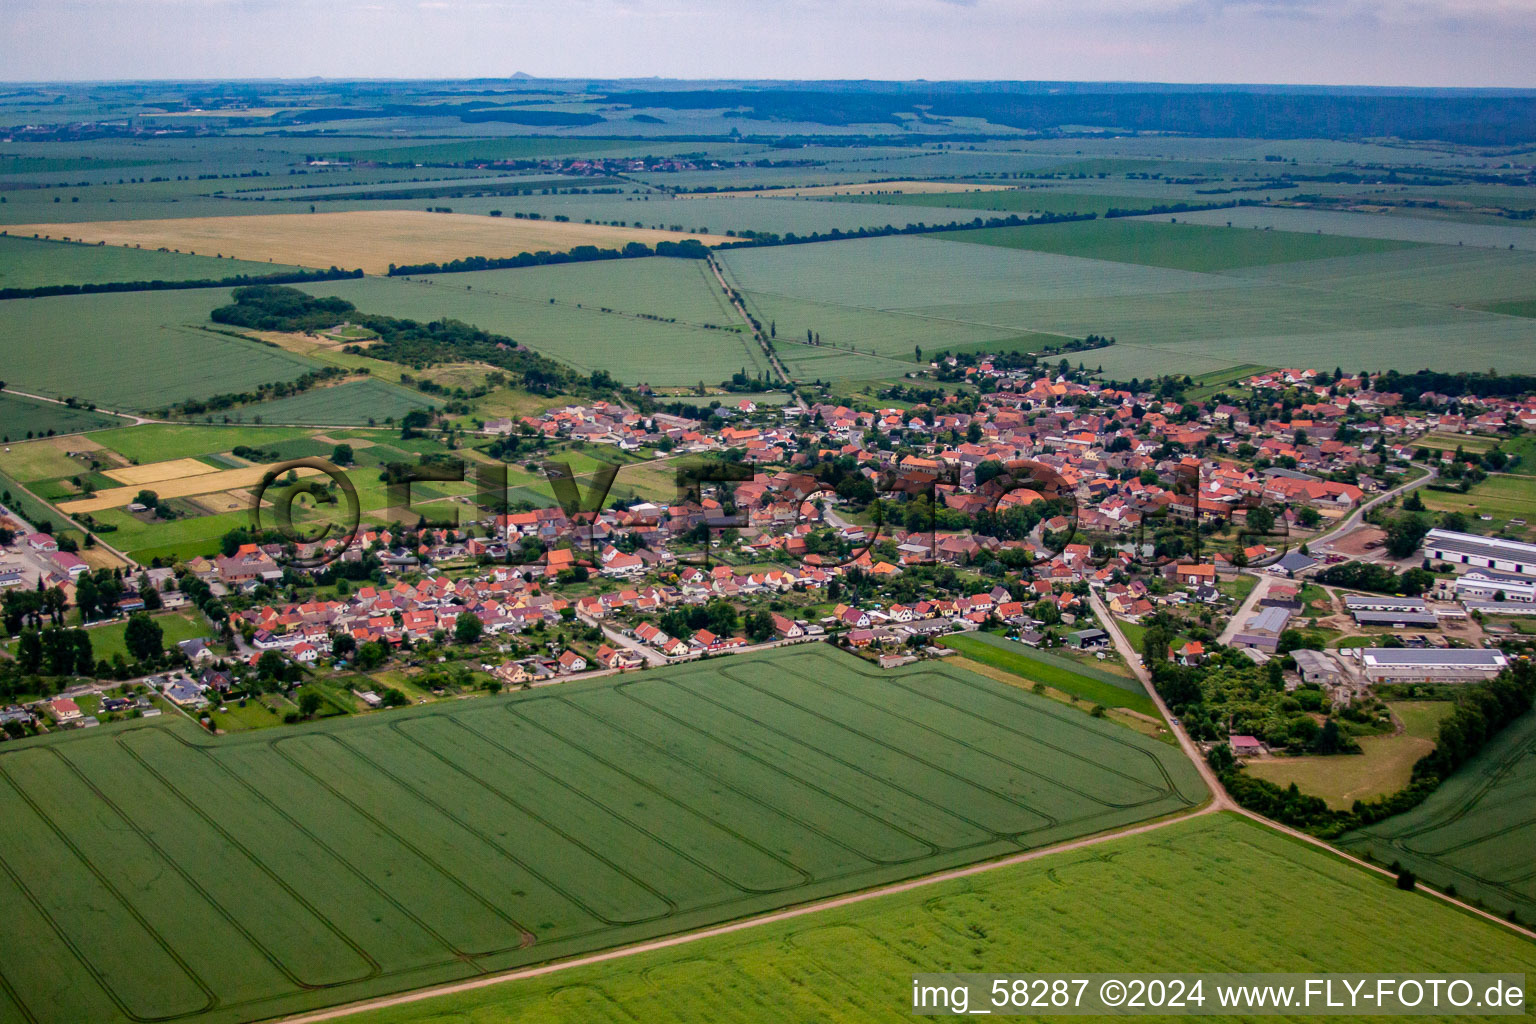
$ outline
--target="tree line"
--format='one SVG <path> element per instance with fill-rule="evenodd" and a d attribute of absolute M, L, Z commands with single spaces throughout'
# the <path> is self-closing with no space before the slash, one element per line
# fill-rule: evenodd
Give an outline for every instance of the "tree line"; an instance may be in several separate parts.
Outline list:
<path fill-rule="evenodd" d="M 159 280 L 49 285 L 17 288 L 0 288 L 0 300 L 84 294 L 147 291 L 290 284 L 360 278 L 364 276 L 362 270 L 342 270 L 333 266 L 327 270 L 285 272 L 266 275 L 234 275 L 222 278 L 169 281 Z"/>

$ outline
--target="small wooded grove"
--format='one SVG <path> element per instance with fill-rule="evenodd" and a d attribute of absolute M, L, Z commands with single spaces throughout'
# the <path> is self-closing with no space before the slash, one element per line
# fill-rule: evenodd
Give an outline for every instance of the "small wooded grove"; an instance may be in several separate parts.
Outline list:
<path fill-rule="evenodd" d="M 1531 712 L 1536 694 L 1536 672 L 1529 663 L 1519 662 L 1491 681 L 1466 687 L 1457 697 L 1455 709 L 1440 725 L 1435 749 L 1415 764 L 1409 785 L 1396 793 L 1368 803 L 1357 801 L 1349 811 L 1333 811 L 1320 799 L 1300 792 L 1295 784 L 1285 788 L 1246 774 L 1233 760 L 1229 749 L 1224 745 L 1212 751 L 1210 759 L 1228 793 L 1244 807 L 1272 819 L 1329 839 L 1406 811 L 1421 803 L 1446 779 L 1517 718 Z"/>
<path fill-rule="evenodd" d="M 423 369 L 440 362 L 477 361 L 496 366 L 515 375 L 514 382 L 527 390 L 542 393 L 577 390 L 584 382 L 573 370 L 518 345 L 514 340 L 452 319 L 427 323 L 358 311 L 352 303 L 337 297 L 316 297 L 294 288 L 268 286 L 236 288 L 233 303 L 214 309 L 209 316 L 214 322 L 256 330 L 285 332 L 326 330 L 346 322 L 374 331 L 379 340 L 368 346 L 368 356 Z"/>

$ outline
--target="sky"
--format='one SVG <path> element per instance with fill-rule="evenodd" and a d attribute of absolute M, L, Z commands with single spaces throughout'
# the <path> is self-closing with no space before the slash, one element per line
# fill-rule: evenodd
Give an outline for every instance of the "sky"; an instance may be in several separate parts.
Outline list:
<path fill-rule="evenodd" d="M 0 0 L 0 79 L 12 81 L 166 78 L 434 78 L 501 77 L 520 71 L 539 77 L 977 79 L 1536 87 L 1536 0 Z"/>

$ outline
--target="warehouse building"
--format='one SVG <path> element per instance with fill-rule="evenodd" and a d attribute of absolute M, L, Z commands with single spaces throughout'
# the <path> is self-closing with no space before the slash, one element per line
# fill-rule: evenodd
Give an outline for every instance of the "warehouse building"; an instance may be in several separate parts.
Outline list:
<path fill-rule="evenodd" d="M 1296 664 L 1298 672 L 1304 682 L 1330 687 L 1335 687 L 1344 682 L 1344 674 L 1339 664 L 1329 655 L 1322 652 L 1305 649 L 1298 649 L 1290 653 Z"/>
<path fill-rule="evenodd" d="M 1286 629 L 1291 617 L 1290 611 L 1282 607 L 1265 608 L 1251 617 L 1243 628 L 1230 640 L 1233 647 L 1256 649 L 1272 654 L 1277 650 L 1279 636 Z"/>
<path fill-rule="evenodd" d="M 1494 601 L 1502 592 L 1504 601 L 1527 603 L 1536 601 L 1536 578 L 1517 575 L 1489 569 L 1474 569 L 1455 578 L 1452 584 L 1457 598 L 1463 601 Z"/>
<path fill-rule="evenodd" d="M 1423 547 L 1426 557 L 1445 562 L 1472 566 L 1512 573 L 1536 574 L 1536 545 L 1433 528 L 1425 536 Z"/>
<path fill-rule="evenodd" d="M 1344 606 L 1352 613 L 1359 611 L 1382 612 L 1411 612 L 1420 613 L 1428 611 L 1427 604 L 1422 598 L 1381 595 L 1360 595 L 1350 594 L 1343 597 Z"/>
<path fill-rule="evenodd" d="M 1361 610 L 1352 612 L 1357 625 L 1398 629 L 1416 628 L 1431 629 L 1439 628 L 1439 619 L 1434 613 L 1426 612 L 1374 611 Z"/>
<path fill-rule="evenodd" d="M 1361 651 L 1362 672 L 1367 680 L 1374 683 L 1425 682 L 1477 682 L 1492 678 L 1508 666 L 1508 659 L 1501 651 L 1490 649 L 1452 649 L 1366 648 Z"/>

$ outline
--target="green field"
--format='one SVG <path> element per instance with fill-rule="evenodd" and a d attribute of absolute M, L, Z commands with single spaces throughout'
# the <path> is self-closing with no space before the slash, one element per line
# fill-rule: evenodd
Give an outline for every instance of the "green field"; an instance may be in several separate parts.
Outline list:
<path fill-rule="evenodd" d="M 7 443 L 25 438 L 74 433 L 117 425 L 125 422 L 117 417 L 80 408 L 74 408 L 49 402 L 43 402 L 9 393 L 0 392 L 0 442 Z"/>
<path fill-rule="evenodd" d="M 1333 809 L 1348 810 L 1358 801 L 1368 802 L 1398 792 L 1409 784 L 1414 764 L 1433 750 L 1440 722 L 1454 708 L 1450 701 L 1393 702 L 1389 707 L 1402 724 L 1403 732 L 1391 735 L 1358 737 L 1361 754 L 1268 758 L 1246 762 L 1245 772 L 1285 788 L 1294 782 L 1304 793 L 1324 799 Z"/>
<path fill-rule="evenodd" d="M 747 333 L 653 319 L 647 316 L 679 316 L 678 309 L 709 318 L 706 323 L 725 324 L 724 316 L 708 312 L 715 300 L 693 266 L 668 268 L 676 285 L 685 281 L 693 296 L 649 298 L 621 280 L 604 280 L 604 275 L 622 275 L 630 260 L 535 269 L 540 287 L 531 296 L 512 293 L 535 286 L 509 284 L 512 275 L 526 274 L 529 270 L 486 272 L 484 289 L 462 280 L 472 274 L 440 275 L 432 281 L 376 278 L 303 285 L 313 295 L 344 297 L 365 311 L 427 321 L 446 317 L 460 320 L 508 337 L 584 371 L 606 370 L 624 382 L 659 385 L 716 384 L 742 369 L 753 375 L 767 368 L 761 348 Z M 633 308 L 609 307 L 581 298 L 583 281 L 598 294 L 626 300 Z M 568 272 L 577 275 L 569 285 L 558 276 Z M 667 260 L 676 265 L 693 261 Z"/>
<path fill-rule="evenodd" d="M 562 305 L 681 320 L 688 324 L 733 327 L 741 325 L 739 315 L 734 312 L 704 260 L 652 257 L 646 258 L 426 276 L 420 279 L 450 289 L 483 292 L 516 300 Z"/>
<path fill-rule="evenodd" d="M 636 147 L 636 143 L 603 139 L 504 138 L 431 143 L 350 150 L 336 155 L 342 159 L 361 161 L 396 163 L 432 163 L 531 159 L 553 155 L 597 154 Z"/>
<path fill-rule="evenodd" d="M 1223 225 L 1230 221 L 1235 227 L 1266 229 L 1279 232 L 1318 233 L 1361 239 L 1371 238 L 1455 246 L 1461 245 L 1501 249 L 1536 250 L 1536 232 L 1515 224 L 1473 224 L 1411 216 L 1382 216 L 1373 214 L 1292 208 L 1247 207 L 1239 209 L 1220 209 L 1178 215 L 1181 223 Z"/>
<path fill-rule="evenodd" d="M 0 236 L 0 288 L 28 288 L 52 285 L 150 281 L 174 281 L 219 279 L 241 275 L 264 275 L 292 271 L 297 268 L 278 265 L 103 245 L 88 245 L 15 236 Z"/>
<path fill-rule="evenodd" d="M 254 421 L 258 416 L 263 423 L 336 425 L 360 425 L 400 418 L 415 409 L 438 409 L 440 402 L 419 392 L 380 380 L 347 381 L 333 387 L 316 388 L 298 395 L 240 408 L 230 414 L 232 419 Z"/>
<path fill-rule="evenodd" d="M 1156 717 L 1158 713 L 1155 705 L 1138 680 L 1096 670 L 985 632 L 973 632 L 943 637 L 942 643 L 969 659 L 1000 669 L 1078 697 L 1109 707 L 1122 707 Z"/>
<path fill-rule="evenodd" d="M 169 651 L 176 643 L 186 640 L 202 638 L 211 639 L 217 635 L 216 631 L 197 611 L 176 611 L 154 615 L 155 621 L 162 627 L 164 647 Z M 98 660 L 111 661 L 114 654 L 120 653 L 128 657 L 124 636 L 126 629 L 126 621 L 90 628 L 89 633 L 92 643 L 92 654 Z"/>
<path fill-rule="evenodd" d="M 1499 301 L 1491 303 L 1484 307 L 1489 311 L 1507 315 L 1531 318 L 1536 318 L 1536 299 L 1522 299 L 1518 300 Z"/>
<path fill-rule="evenodd" d="M 52 397 L 78 396 L 111 409 L 153 410 L 187 398 L 243 391 L 265 382 L 294 379 L 317 365 L 278 348 L 198 329 L 211 309 L 228 301 L 229 289 L 192 289 L 167 291 L 99 294 L 0 301 L 0 337 L 27 340 L 8 349 L 5 370 L 8 385 Z"/>
<path fill-rule="evenodd" d="M 1473 308 L 1490 295 L 1518 295 L 1530 285 L 1525 256 L 1479 250 L 1478 258 L 1418 258 L 1432 247 L 1208 273 L 990 245 L 963 245 L 927 237 L 895 237 L 723 252 L 719 260 L 762 320 L 779 320 L 779 351 L 795 375 L 809 379 L 876 379 L 898 375 L 916 345 L 935 353 L 967 337 L 1114 335 L 1118 344 L 1078 357 L 1118 381 L 1164 373 L 1219 374 L 1241 365 L 1272 364 L 1283 350 L 1287 362 L 1356 368 L 1423 367 L 1455 371 L 1472 364 L 1512 372 L 1536 372 L 1536 328 L 1531 321 Z M 851 343 L 861 351 L 801 345 L 806 327 L 823 330 L 823 342 Z M 1292 235 L 1301 246 L 1354 245 L 1351 239 Z M 1094 229 L 1102 222 L 1015 228 L 1018 232 Z M 1129 224 L 1177 232 L 1183 226 L 1119 220 L 1104 225 L 1116 231 Z M 1430 282 L 1423 296 L 1412 293 L 1415 264 Z M 801 369 L 801 358 L 817 360 Z"/>
<path fill-rule="evenodd" d="M 1533 972 L 1536 952 L 1529 942 L 1422 895 L 1398 892 L 1386 881 L 1234 816 L 1210 815 L 1084 850 L 1055 854 L 1033 862 L 632 957 L 357 1015 L 355 1024 L 582 1024 L 597 1020 L 751 1022 L 770 1021 L 911 1022 L 910 977 L 918 971 L 995 972 L 1004 964 L 1023 964 L 1029 972 L 1294 972 L 1503 970 Z M 1233 928 L 1233 921 L 1263 922 L 1263 926 Z"/>
<path fill-rule="evenodd" d="M 1381 252 L 1408 247 L 1414 243 L 1389 240 L 1218 227 L 1139 219 L 1118 219 L 971 230 L 941 234 L 944 239 L 1198 272 L 1218 272 L 1239 268 Z"/>
<path fill-rule="evenodd" d="M 6 996 L 0 1020 L 44 1012 L 53 1019 L 105 1022 L 144 1017 L 247 1021 L 498 970 L 675 931 L 1038 846 L 1184 809 L 1205 798 L 1195 771 L 1176 749 L 1013 688 L 941 664 L 882 673 L 820 645 L 528 692 L 216 739 L 170 718 L 6 745 L 0 753 L 0 905 L 7 919 Z"/>
<path fill-rule="evenodd" d="M 120 454 L 132 462 L 144 464 L 174 459 L 200 456 L 244 446 L 265 448 L 307 436 L 313 432 L 301 428 L 176 424 L 146 424 L 97 433 L 92 439 Z"/>
<path fill-rule="evenodd" d="M 1420 492 L 1426 508 L 1437 511 L 1459 511 L 1468 518 L 1468 527 L 1472 532 L 1485 533 L 1504 531 L 1520 539 L 1528 539 L 1536 535 L 1536 479 L 1523 475 L 1498 475 L 1488 477 L 1465 493 L 1424 489 Z M 1510 519 L 1525 519 L 1526 526 L 1508 526 Z M 1482 515 L 1492 516 L 1491 520 L 1481 520 Z"/>
<path fill-rule="evenodd" d="M 1398 861 L 1438 888 L 1453 884 L 1461 897 L 1479 899 L 1500 913 L 1515 909 L 1527 922 L 1536 916 L 1536 875 L 1530 853 L 1536 840 L 1536 714 L 1529 714 L 1512 724 L 1441 785 L 1423 804 L 1405 813 L 1343 837 L 1339 843 L 1357 854 L 1366 851 L 1383 863 Z"/>
<path fill-rule="evenodd" d="M 1111 209 L 1132 210 L 1146 210 L 1175 199 L 1082 193 L 1056 189 L 1034 188 L 1000 191 L 996 190 L 958 193 L 915 193 L 845 196 L 837 197 L 838 201 L 912 207 L 926 207 L 957 211 L 956 220 L 960 217 L 959 211 L 994 211 L 1023 214 L 1038 213 L 1067 214 L 1093 213 L 1102 216 Z M 928 220 L 943 222 L 944 217 L 934 216 Z"/>

